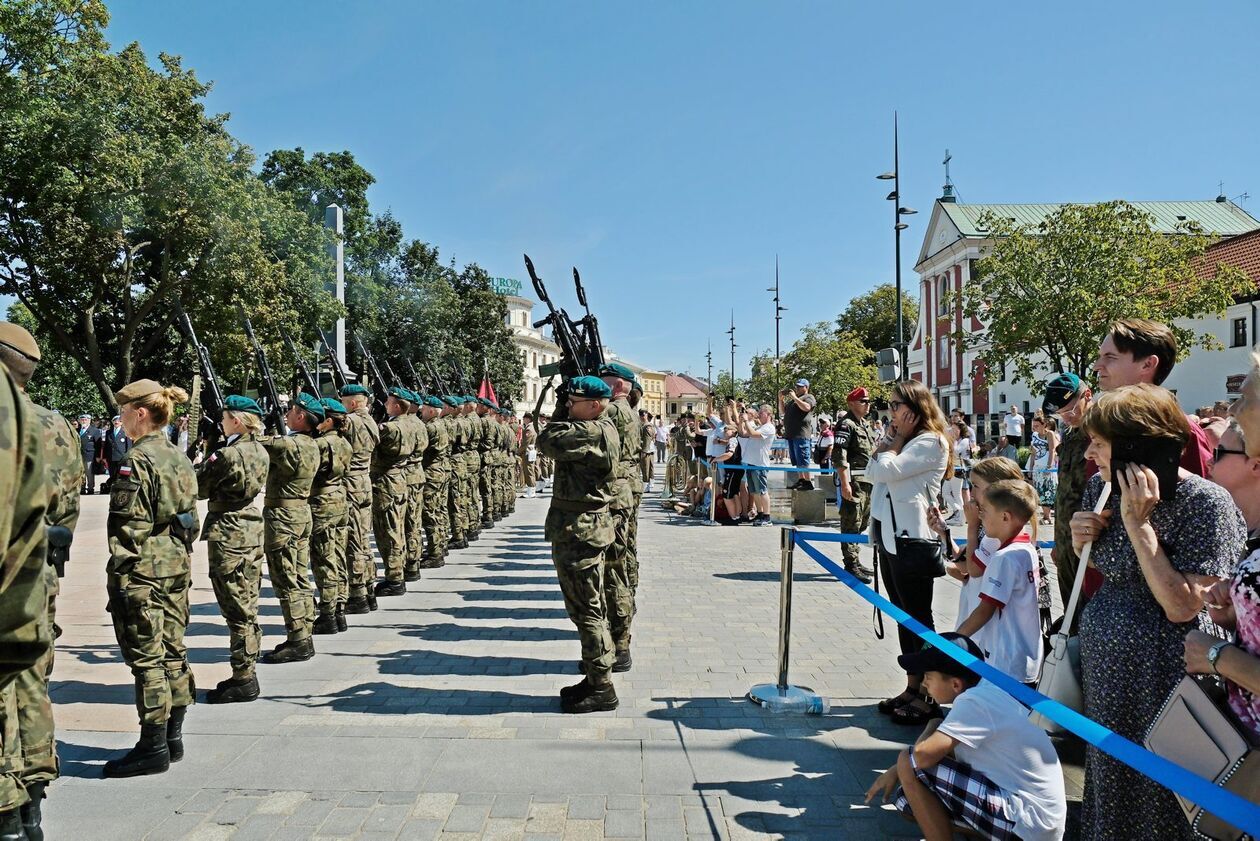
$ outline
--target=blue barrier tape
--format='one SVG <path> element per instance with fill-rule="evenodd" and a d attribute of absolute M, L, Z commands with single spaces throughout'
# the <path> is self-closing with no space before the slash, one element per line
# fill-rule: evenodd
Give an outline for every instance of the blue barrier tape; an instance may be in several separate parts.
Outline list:
<path fill-rule="evenodd" d="M 822 532 L 809 532 L 810 539 L 822 542 L 854 544 L 869 544 L 869 536 L 864 533 Z M 1054 541 L 1041 541 L 1036 544 L 1041 548 L 1054 548 Z M 966 539 L 959 539 L 955 538 L 954 543 L 959 546 L 965 546 L 967 543 Z"/>
<path fill-rule="evenodd" d="M 806 468 L 789 467 L 769 465 L 728 464 L 719 462 L 715 465 L 710 465 L 726 470 L 757 470 L 789 472 L 800 472 L 817 473 L 821 475 L 832 474 L 835 472 L 834 468 L 827 468 L 825 469 L 816 467 Z"/>
<path fill-rule="evenodd" d="M 795 543 L 810 557 L 865 600 L 920 637 L 1024 704 L 1073 733 L 1086 742 L 1174 792 L 1194 802 L 1216 816 L 1253 835 L 1260 833 L 1260 807 L 1231 792 L 1144 748 L 1069 708 L 1031 689 L 937 634 L 864 584 L 808 542 L 853 542 L 840 540 L 832 533 L 795 531 Z"/>

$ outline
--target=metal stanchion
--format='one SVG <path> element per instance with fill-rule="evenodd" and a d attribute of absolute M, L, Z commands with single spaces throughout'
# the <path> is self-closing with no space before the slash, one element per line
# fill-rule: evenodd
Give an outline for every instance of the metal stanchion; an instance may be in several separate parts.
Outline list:
<path fill-rule="evenodd" d="M 776 684 L 756 684 L 747 694 L 747 698 L 773 712 L 820 714 L 827 712 L 828 704 L 823 698 L 807 687 L 792 686 L 789 682 L 789 672 L 795 528 L 790 525 L 781 528 L 781 574 L 778 661 L 778 679 Z"/>

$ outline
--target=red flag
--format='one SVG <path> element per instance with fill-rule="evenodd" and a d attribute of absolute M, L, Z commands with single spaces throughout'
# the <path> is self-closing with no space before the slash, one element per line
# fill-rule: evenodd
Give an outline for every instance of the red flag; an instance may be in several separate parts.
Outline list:
<path fill-rule="evenodd" d="M 497 398 L 495 392 L 487 374 L 483 379 L 476 395 L 480 398 L 488 399 L 493 405 L 498 406 Z"/>

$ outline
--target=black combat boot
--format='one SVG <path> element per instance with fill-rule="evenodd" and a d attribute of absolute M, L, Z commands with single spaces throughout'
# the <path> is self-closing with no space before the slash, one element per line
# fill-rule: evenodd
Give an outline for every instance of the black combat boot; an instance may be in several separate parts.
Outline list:
<path fill-rule="evenodd" d="M 212 704 L 247 702 L 257 699 L 260 693 L 259 685 L 254 674 L 246 678 L 230 678 L 220 682 L 215 689 L 207 691 L 206 702 Z"/>
<path fill-rule="evenodd" d="M 47 784 L 46 782 L 29 783 L 25 786 L 29 797 L 29 802 L 20 807 L 20 821 L 27 841 L 43 841 L 44 835 L 41 824 L 42 820 L 41 806 Z M 8 838 L 1 834 L 0 838 Z"/>
<path fill-rule="evenodd" d="M 488 529 L 492 528 L 495 524 L 495 520 L 492 518 L 488 519 L 482 519 L 481 524 L 482 529 Z"/>
<path fill-rule="evenodd" d="M 365 598 L 370 611 L 376 611 L 378 608 L 378 604 L 376 596 L 373 590 L 370 589 Z"/>
<path fill-rule="evenodd" d="M 0 841 L 27 841 L 28 836 L 25 834 L 21 815 L 21 811 L 24 807 L 16 809 L 0 812 Z"/>
<path fill-rule="evenodd" d="M 615 710 L 619 703 L 613 684 L 609 683 L 603 686 L 587 685 L 586 689 L 562 699 L 562 709 L 564 713 L 575 714 Z"/>
<path fill-rule="evenodd" d="M 336 621 L 338 632 L 344 632 L 348 630 L 348 625 L 344 606 L 338 606 L 336 610 Z"/>
<path fill-rule="evenodd" d="M 562 700 L 580 696 L 588 691 L 589 685 L 584 677 L 580 682 L 570 686 L 564 687 L 560 690 L 560 696 Z"/>
<path fill-rule="evenodd" d="M 141 724 L 141 733 L 137 744 L 125 755 L 106 763 L 103 773 L 104 778 L 119 778 L 162 773 L 169 769 L 170 759 L 166 738 L 167 724 L 163 723 Z"/>
<path fill-rule="evenodd" d="M 172 707 L 166 726 L 166 741 L 171 763 L 181 760 L 184 755 L 184 747 L 182 737 L 182 730 L 187 708 L 188 707 Z"/>
<path fill-rule="evenodd" d="M 851 574 L 864 584 L 869 584 L 872 580 L 871 571 L 866 569 L 859 563 L 855 561 L 845 561 L 844 566 L 845 570 Z"/>
<path fill-rule="evenodd" d="M 375 590 L 375 594 L 378 598 L 383 597 L 403 596 L 407 591 L 404 581 L 391 581 L 386 579 L 377 583 Z"/>
<path fill-rule="evenodd" d="M 331 606 L 327 607 L 321 606 L 320 612 L 312 627 L 312 633 L 321 635 L 330 634 L 334 634 L 338 632 L 338 628 L 335 615 L 335 610 Z"/>
<path fill-rule="evenodd" d="M 261 658 L 264 663 L 276 664 L 311 660 L 315 653 L 315 649 L 312 638 L 308 637 L 299 641 L 287 641 L 277 646 L 273 651 L 266 654 Z"/>
<path fill-rule="evenodd" d="M 451 541 L 448 545 L 448 550 L 452 549 L 457 550 L 468 548 L 468 543 L 466 538 L 462 537 Z"/>
<path fill-rule="evenodd" d="M 404 571 L 404 582 L 410 582 L 419 581 L 421 578 L 420 566 L 418 565 L 406 567 Z"/>
<path fill-rule="evenodd" d="M 419 570 L 439 568 L 441 565 L 442 554 L 435 555 L 431 553 L 427 553 L 421 560 L 419 564 Z"/>
<path fill-rule="evenodd" d="M 366 596 L 351 596 L 345 604 L 344 609 L 344 614 L 366 614 L 370 612 L 372 608 L 370 607 Z"/>
<path fill-rule="evenodd" d="M 617 651 L 615 659 L 611 669 L 614 673 L 623 673 L 631 670 L 633 663 L 632 657 L 628 647 L 623 650 Z"/>

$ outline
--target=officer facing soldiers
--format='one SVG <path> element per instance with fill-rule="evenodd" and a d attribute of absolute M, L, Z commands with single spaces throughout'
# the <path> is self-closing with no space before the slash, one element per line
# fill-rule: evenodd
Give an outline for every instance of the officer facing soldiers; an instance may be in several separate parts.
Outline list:
<path fill-rule="evenodd" d="M 206 694 L 207 703 L 249 702 L 260 694 L 255 669 L 263 635 L 257 621 L 264 538 L 263 514 L 253 502 L 266 483 L 270 459 L 259 438 L 263 431 L 263 410 L 254 399 L 231 394 L 225 399 L 222 421 L 224 444 L 197 467 L 198 497 L 209 501 L 203 533 L 208 548 L 209 573 L 215 596 L 229 632 L 232 675 Z"/>
<path fill-rule="evenodd" d="M 538 435 L 538 448 L 556 460 L 553 496 L 545 524 L 545 538 L 552 543 L 553 559 L 568 615 L 577 627 L 581 645 L 584 680 L 561 691 L 562 708 L 567 713 L 583 713 L 616 709 L 618 701 L 611 677 L 615 653 L 605 598 L 605 553 L 613 542 L 615 530 L 610 509 L 620 457 L 620 444 L 615 425 L 605 411 L 613 392 L 602 380 L 587 376 L 570 379 L 561 390 L 553 419 Z"/>
<path fill-rule="evenodd" d="M 311 631 L 317 634 L 330 634 L 347 630 L 344 608 L 348 597 L 348 579 L 346 563 L 346 547 L 348 514 L 345 480 L 353 454 L 351 445 L 341 434 L 346 425 L 346 407 L 334 398 L 324 398 L 320 401 L 325 411 L 325 417 L 318 425 L 319 466 L 311 489 L 310 504 L 312 517 L 311 566 L 319 596 L 318 614 Z"/>
<path fill-rule="evenodd" d="M 371 472 L 373 492 L 373 530 L 385 567 L 385 578 L 375 584 L 376 597 L 404 595 L 407 589 L 403 579 L 406 554 L 406 539 L 404 528 L 408 500 L 407 467 L 415 438 L 407 430 L 405 416 L 409 408 L 411 393 L 400 387 L 392 387 L 386 402 L 387 419 L 379 425 L 379 441 L 373 453 Z"/>
<path fill-rule="evenodd" d="M 444 565 L 449 537 L 449 519 L 448 500 L 451 471 L 451 445 L 448 421 L 440 416 L 444 405 L 441 400 L 433 396 L 426 396 L 422 398 L 421 416 L 426 426 L 428 444 L 422 462 L 425 478 L 423 497 L 422 521 L 426 545 L 420 561 L 420 568 L 436 568 Z"/>
<path fill-rule="evenodd" d="M 311 586 L 307 576 L 310 559 L 312 520 L 309 499 L 320 461 L 319 448 L 314 439 L 317 425 L 325 418 L 325 411 L 320 399 L 302 392 L 291 405 L 285 417 L 290 435 L 269 438 L 263 442 L 270 459 L 264 503 L 264 546 L 270 582 L 281 607 L 286 630 L 286 640 L 262 657 L 264 663 L 300 662 L 311 659 L 316 651 L 311 636 L 315 610 Z"/>
<path fill-rule="evenodd" d="M 404 388 L 409 396 L 408 411 L 405 417 L 407 432 L 411 439 L 411 454 L 407 463 L 407 476 L 408 494 L 404 528 L 406 546 L 404 581 L 418 581 L 421 577 L 421 566 L 424 539 L 423 520 L 424 488 L 427 479 L 423 464 L 426 451 L 429 447 L 428 428 L 418 415 L 423 398 Z"/>
<path fill-rule="evenodd" d="M 522 484 L 525 489 L 524 493 L 527 498 L 535 497 L 539 489 L 537 440 L 537 432 L 534 426 L 532 413 L 526 412 L 523 418 L 522 432 L 518 446 L 518 455 L 520 462 Z"/>
<path fill-rule="evenodd" d="M 610 628 L 616 648 L 615 672 L 629 671 L 633 665 L 630 650 L 632 620 L 635 611 L 633 581 L 637 579 L 637 558 L 634 551 L 634 538 L 637 520 L 637 500 L 642 494 L 639 478 L 640 436 L 638 419 L 627 398 L 635 381 L 633 373 L 621 363 L 609 363 L 600 367 L 599 372 L 603 381 L 610 389 L 612 398 L 608 405 L 606 414 L 616 427 L 619 441 L 619 458 L 610 506 L 615 532 L 614 540 L 607 553 L 605 578 L 604 582 Z"/>
<path fill-rule="evenodd" d="M 141 734 L 137 745 L 124 756 L 105 763 L 104 777 L 125 777 L 163 772 L 183 756 L 182 725 L 187 707 L 195 702 L 194 676 L 188 665 L 184 637 L 189 617 L 190 553 L 199 531 L 196 503 L 197 478 L 186 455 L 172 444 L 164 431 L 175 405 L 189 400 L 185 390 L 146 379 L 131 383 L 115 394 L 124 431 L 135 442 L 120 464 L 111 489 L 107 531 L 110 554 L 107 570 L 108 607 L 121 653 L 134 676 Z"/>
<path fill-rule="evenodd" d="M 85 479 L 77 432 L 64 417 L 31 401 L 25 390 L 40 360 L 41 353 L 33 337 L 17 324 L 0 323 L 0 361 L 7 367 L 41 433 L 45 471 L 50 496 L 44 519 L 48 538 L 48 563 L 41 568 L 48 591 L 47 620 L 52 640 L 58 635 L 55 623 L 55 603 L 79 515 L 79 492 Z M 21 753 L 21 782 L 30 799 L 21 809 L 21 822 L 29 839 L 43 838 L 41 804 L 47 785 L 58 777 L 52 705 L 48 693 L 48 683 L 53 666 L 54 650 L 51 645 L 44 656 L 30 668 L 21 672 L 13 685 Z"/>
<path fill-rule="evenodd" d="M 366 387 L 352 382 L 340 390 L 341 403 L 347 408 L 346 423 L 342 434 L 351 445 L 352 452 L 350 465 L 345 478 L 348 512 L 346 551 L 350 592 L 344 610 L 348 614 L 365 614 L 376 608 L 374 588 L 376 576 L 375 562 L 371 545 L 372 519 L 372 486 L 369 474 L 373 452 L 379 440 L 379 429 L 368 410 L 370 393 Z"/>
<path fill-rule="evenodd" d="M 47 542 L 45 520 L 51 487 L 45 476 L 41 432 L 29 402 L 24 400 L 4 365 L 0 362 L 0 688 L 0 838 L 24 839 L 24 820 L 38 803 L 29 799 L 20 779 L 22 745 L 18 738 L 15 678 L 47 657 L 53 643 L 47 614 L 48 598 L 46 568 Z"/>
<path fill-rule="evenodd" d="M 869 528 L 871 483 L 866 479 L 865 472 L 876 444 L 876 436 L 873 428 L 867 420 L 871 401 L 867 389 L 857 386 L 846 397 L 848 412 L 836 427 L 834 454 L 835 480 L 843 502 L 841 509 L 842 530 L 847 533 L 863 533 Z M 871 583 L 871 571 L 860 563 L 858 544 L 843 544 L 842 550 L 845 569 L 864 583 Z"/>

